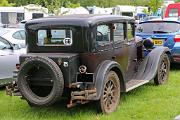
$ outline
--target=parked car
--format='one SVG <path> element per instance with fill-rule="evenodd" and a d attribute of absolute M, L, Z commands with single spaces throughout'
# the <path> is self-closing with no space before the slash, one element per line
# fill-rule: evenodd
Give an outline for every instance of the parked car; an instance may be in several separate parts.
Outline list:
<path fill-rule="evenodd" d="M 15 45 L 11 43 L 7 40 L 1 37 L 0 38 L 0 86 L 3 86 L 8 84 L 12 82 L 13 72 L 16 68 L 16 64 L 19 63 L 19 55 L 23 53 L 26 53 L 26 50 L 22 48 L 23 49 L 19 48 L 19 46 L 17 44 Z"/>
<path fill-rule="evenodd" d="M 173 4 L 169 4 L 166 9 L 165 13 L 165 17 L 174 17 L 178 18 L 180 15 L 180 3 L 171 3 Z"/>
<path fill-rule="evenodd" d="M 0 32 L 0 36 L 5 39 L 6 39 L 12 43 L 13 44 L 17 44 L 21 46 L 19 47 L 25 48 L 26 47 L 25 42 L 26 35 L 25 34 L 25 30 L 24 29 L 12 28 L 1 28 Z"/>
<path fill-rule="evenodd" d="M 116 15 L 71 15 L 67 16 L 44 18 L 30 21 L 26 23 L 28 53 L 20 56 L 20 64 L 18 68 L 18 73 L 15 80 L 15 84 L 7 87 L 8 93 L 12 93 L 15 87 L 16 92 L 20 93 L 27 102 L 32 106 L 48 106 L 59 100 L 62 96 L 67 97 L 69 102 L 68 107 L 72 107 L 79 103 L 80 104 L 84 104 L 91 101 L 96 101 L 98 109 L 105 113 L 110 113 L 116 110 L 120 100 L 120 96 L 121 92 L 127 92 L 151 81 L 152 79 L 158 85 L 166 83 L 168 79 L 169 69 L 170 66 L 168 56 L 171 53 L 167 47 L 160 47 L 152 49 L 148 49 L 150 47 L 139 40 L 135 40 L 134 35 L 135 22 L 134 19 L 127 17 L 123 17 Z M 144 47 L 147 48 L 146 54 L 144 54 Z"/>
<path fill-rule="evenodd" d="M 25 29 L 25 24 L 27 21 L 28 20 L 23 20 L 18 24 L 18 28 L 23 29 Z"/>
<path fill-rule="evenodd" d="M 144 40 L 148 38 L 151 38 L 154 43 L 155 47 L 161 46 L 165 46 L 169 48 L 171 50 L 171 54 L 170 59 L 171 57 L 171 62 L 179 62 L 180 64 L 180 21 L 179 21 L 176 19 L 169 18 L 167 19 L 161 19 L 151 20 L 143 22 L 140 22 L 136 29 L 137 30 L 136 33 L 137 36 L 142 37 Z"/>

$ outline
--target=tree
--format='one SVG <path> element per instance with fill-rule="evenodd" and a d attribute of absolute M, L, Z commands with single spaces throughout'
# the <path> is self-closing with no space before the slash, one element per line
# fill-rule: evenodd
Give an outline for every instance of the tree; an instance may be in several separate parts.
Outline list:
<path fill-rule="evenodd" d="M 35 1 L 33 0 L 8 0 L 10 3 L 14 3 L 14 6 L 22 6 L 27 5 L 31 3 L 32 4 L 36 2 L 36 0 Z"/>
<path fill-rule="evenodd" d="M 7 0 L 0 0 L 0 6 L 12 6 L 14 4 L 10 4 Z"/>
<path fill-rule="evenodd" d="M 67 3 L 65 7 L 70 8 L 75 8 L 80 7 L 80 4 L 79 3 L 75 4 L 69 2 L 68 5 Z"/>
<path fill-rule="evenodd" d="M 163 1 L 161 0 L 149 0 L 149 5 L 150 7 L 152 12 L 155 13 L 162 4 Z"/>
<path fill-rule="evenodd" d="M 54 13 L 52 14 L 58 15 L 60 11 L 60 8 L 62 4 L 62 1 L 60 0 L 43 0 L 45 7 L 47 7 L 49 12 L 50 13 Z"/>

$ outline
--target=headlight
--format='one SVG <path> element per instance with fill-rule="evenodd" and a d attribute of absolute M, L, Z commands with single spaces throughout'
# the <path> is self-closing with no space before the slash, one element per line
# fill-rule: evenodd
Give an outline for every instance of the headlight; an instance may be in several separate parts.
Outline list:
<path fill-rule="evenodd" d="M 154 45 L 153 40 L 150 38 L 146 38 L 148 39 L 144 40 L 143 44 L 146 49 L 152 49 Z"/>

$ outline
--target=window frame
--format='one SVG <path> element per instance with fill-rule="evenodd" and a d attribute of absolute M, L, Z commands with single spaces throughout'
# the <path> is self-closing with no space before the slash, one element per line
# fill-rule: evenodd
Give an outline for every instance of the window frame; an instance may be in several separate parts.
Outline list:
<path fill-rule="evenodd" d="M 123 43 L 125 42 L 125 38 L 126 34 L 125 33 L 126 29 L 125 31 L 126 25 L 126 23 L 124 22 L 116 22 L 112 24 L 115 24 L 113 25 L 118 24 L 122 24 L 123 26 L 123 40 L 121 40 L 115 41 L 114 36 L 115 38 L 114 34 L 115 36 L 115 31 L 113 29 L 113 38 L 114 44 Z"/>
<path fill-rule="evenodd" d="M 113 23 L 106 22 L 108 23 L 101 23 L 96 25 L 95 28 L 95 35 L 96 49 L 98 51 L 106 51 L 113 50 L 113 31 L 112 27 Z M 97 27 L 101 25 L 107 25 L 109 28 L 110 32 L 109 37 L 109 41 L 105 42 L 102 42 L 100 40 L 98 44 L 97 37 Z"/>

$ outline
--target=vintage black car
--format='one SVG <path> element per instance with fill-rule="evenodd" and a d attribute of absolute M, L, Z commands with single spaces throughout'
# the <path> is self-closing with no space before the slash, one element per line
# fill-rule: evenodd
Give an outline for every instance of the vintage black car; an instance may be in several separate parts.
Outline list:
<path fill-rule="evenodd" d="M 159 85 L 167 82 L 168 78 L 170 65 L 168 57 L 170 53 L 168 47 L 160 47 L 153 49 L 153 43 L 150 41 L 143 41 L 139 40 L 134 37 L 135 30 L 134 19 L 127 17 L 111 15 L 66 15 L 64 16 L 43 18 L 32 20 L 26 23 L 27 41 L 27 49 L 28 53 L 20 56 L 20 66 L 18 65 L 18 71 L 16 83 L 17 84 L 17 88 L 16 92 L 19 91 L 24 99 L 31 105 L 36 106 L 48 106 L 54 103 L 58 100 L 63 97 L 69 98 L 69 102 L 68 107 L 71 107 L 77 104 L 83 104 L 92 101 L 96 101 L 98 109 L 104 113 L 110 113 L 116 110 L 117 107 L 120 100 L 120 96 L 121 92 L 127 92 L 152 80 L 154 80 L 155 84 Z M 9 91 L 10 86 L 8 88 Z"/>

